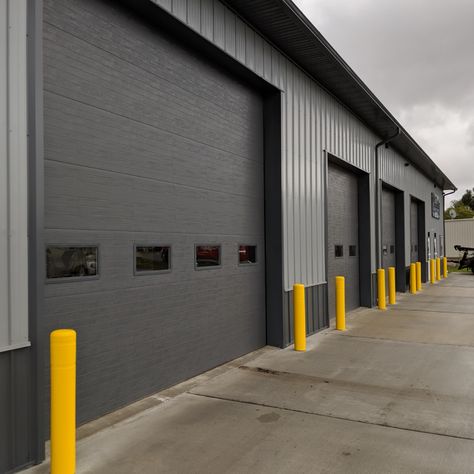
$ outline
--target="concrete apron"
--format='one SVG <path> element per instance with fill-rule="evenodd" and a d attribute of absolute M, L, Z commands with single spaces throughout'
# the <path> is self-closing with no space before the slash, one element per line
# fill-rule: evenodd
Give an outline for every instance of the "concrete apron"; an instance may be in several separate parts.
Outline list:
<path fill-rule="evenodd" d="M 359 310 L 349 315 L 345 333 L 328 329 L 308 339 L 308 352 L 298 354 L 290 347 L 284 350 L 264 349 L 143 401 L 144 407 L 129 418 L 114 414 L 79 429 L 84 437 L 78 443 L 78 473 L 283 473 L 290 472 L 317 473 L 397 473 L 401 472 L 452 473 L 473 473 L 474 457 L 474 281 L 474 276 L 466 274 L 451 274 L 448 279 L 430 287 L 425 285 L 423 292 L 417 295 L 399 295 L 399 303 L 385 312 L 374 310 Z M 48 472 L 46 463 L 29 472 Z"/>

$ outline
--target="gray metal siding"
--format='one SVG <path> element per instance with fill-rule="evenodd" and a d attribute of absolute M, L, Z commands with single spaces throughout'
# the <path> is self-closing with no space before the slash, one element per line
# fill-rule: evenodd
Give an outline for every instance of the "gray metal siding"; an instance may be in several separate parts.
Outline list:
<path fill-rule="evenodd" d="M 31 390 L 30 382 L 31 378 L 25 375 L 30 373 L 31 348 L 24 348 L 0 353 L 0 473 L 5 473 L 31 462 L 32 440 L 31 432 L 32 428 L 31 422 L 32 414 L 30 410 L 31 404 L 30 394 Z"/>
<path fill-rule="evenodd" d="M 0 352 L 29 346 L 28 317 L 28 174 L 27 161 L 28 157 L 27 98 L 27 0 L 0 0 L 0 182 Z"/>
<path fill-rule="evenodd" d="M 325 234 L 323 183 L 324 151 L 328 152 L 367 172 L 373 171 L 374 147 L 379 139 L 346 108 L 316 84 L 313 80 L 218 0 L 201 1 L 187 0 L 187 16 L 178 13 L 184 1 L 170 0 L 151 0 L 171 13 L 248 68 L 283 91 L 282 102 L 282 200 L 283 206 L 284 290 L 291 290 L 292 283 L 299 282 L 309 286 L 325 282 L 324 238 Z M 403 158 L 389 149 L 381 151 L 382 161 L 382 179 L 405 191 L 406 246 L 409 246 L 409 204 L 408 197 L 410 193 L 425 201 L 434 184 L 413 167 L 405 167 Z M 439 230 L 440 224 L 427 213 L 427 229 L 435 228 Z M 375 216 L 372 202 L 372 223 Z M 406 250 L 405 255 L 408 261 L 410 253 Z M 371 190 L 375 183 L 372 176 Z"/>
<path fill-rule="evenodd" d="M 456 219 L 454 220 L 446 220 L 445 225 L 446 231 L 445 248 L 446 256 L 452 258 L 460 258 L 463 252 L 459 252 L 454 249 L 454 245 L 460 245 L 470 247 L 474 247 L 474 219 Z"/>
<path fill-rule="evenodd" d="M 28 347 L 36 342 L 36 324 L 38 320 L 36 290 L 37 285 L 35 267 L 37 229 L 33 217 L 41 203 L 37 204 L 36 183 L 36 163 L 42 161 L 36 155 L 36 131 L 32 123 L 36 108 L 31 99 L 40 45 L 36 28 L 37 2 L 26 0 L 0 0 L 0 104 L 0 473 L 14 472 L 42 457 L 41 448 L 37 450 L 42 434 L 38 427 L 35 366 L 41 359 L 36 357 L 35 348 Z"/>
<path fill-rule="evenodd" d="M 44 45 L 45 81 L 45 243 L 99 244 L 99 280 L 45 285 L 47 332 L 61 325 L 78 330 L 78 421 L 82 422 L 265 345 L 265 270 L 263 140 L 263 103 L 260 95 L 167 36 L 143 26 L 140 19 L 126 14 L 114 2 L 49 0 L 45 2 Z M 133 276 L 133 243 L 172 244 L 172 272 L 143 276 Z M 194 244 L 222 244 L 222 268 L 198 271 L 194 270 Z M 238 244 L 257 244 L 258 264 L 246 267 L 238 266 Z M 182 5 L 175 3 L 176 14 L 183 15 Z"/>
<path fill-rule="evenodd" d="M 359 243 L 358 176 L 334 164 L 329 164 L 328 171 L 328 246 L 327 250 L 328 268 L 328 305 L 330 318 L 335 316 L 335 276 L 345 276 L 346 298 L 346 309 L 351 310 L 360 306 L 359 263 L 360 248 Z M 335 257 L 335 245 L 343 245 L 343 257 Z M 352 244 L 356 246 L 356 256 L 349 256 L 349 248 Z"/>
<path fill-rule="evenodd" d="M 443 216 L 439 219 L 432 218 L 431 209 L 431 193 L 436 193 L 443 207 L 443 194 L 442 190 L 435 186 L 430 180 L 411 165 L 406 166 L 407 162 L 399 153 L 390 148 L 382 148 L 380 151 L 381 165 L 381 179 L 385 182 L 401 190 L 405 190 L 405 218 L 405 263 L 408 267 L 410 263 L 410 211 L 411 195 L 425 204 L 425 230 L 432 234 L 443 235 Z"/>
<path fill-rule="evenodd" d="M 327 284 L 317 285 L 305 288 L 306 316 L 306 332 L 308 335 L 317 332 L 322 329 L 329 327 L 327 291 Z M 282 345 L 286 346 L 292 343 L 294 339 L 294 330 L 293 291 L 283 293 L 283 311 L 284 323 L 283 334 L 284 336 Z"/>
<path fill-rule="evenodd" d="M 299 282 L 308 286 L 325 283 L 326 273 L 324 262 L 324 252 L 325 238 L 323 182 L 324 178 L 324 151 L 329 152 L 346 160 L 358 168 L 369 172 L 372 166 L 373 148 L 378 139 L 353 114 L 323 90 L 309 77 L 256 32 L 219 1 L 212 0 L 197 2 L 193 0 L 186 1 L 188 15 L 180 14 L 183 2 L 152 0 L 260 76 L 283 91 L 282 100 L 282 182 L 283 204 L 284 290 L 291 290 L 293 283 Z"/>

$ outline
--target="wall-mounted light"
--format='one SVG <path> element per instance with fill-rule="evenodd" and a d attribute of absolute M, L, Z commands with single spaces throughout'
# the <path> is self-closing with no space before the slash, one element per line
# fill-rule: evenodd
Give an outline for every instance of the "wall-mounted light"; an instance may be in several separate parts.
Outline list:
<path fill-rule="evenodd" d="M 407 162 L 405 162 L 404 165 L 406 167 L 410 166 L 411 165 Z"/>

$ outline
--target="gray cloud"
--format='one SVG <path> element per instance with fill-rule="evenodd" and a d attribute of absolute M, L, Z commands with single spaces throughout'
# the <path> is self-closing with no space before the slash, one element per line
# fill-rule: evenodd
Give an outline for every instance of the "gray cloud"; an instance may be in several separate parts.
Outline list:
<path fill-rule="evenodd" d="M 467 187 L 474 187 L 474 0 L 405 0 L 295 0 L 295 2 L 368 86 L 381 100 L 462 191 Z"/>

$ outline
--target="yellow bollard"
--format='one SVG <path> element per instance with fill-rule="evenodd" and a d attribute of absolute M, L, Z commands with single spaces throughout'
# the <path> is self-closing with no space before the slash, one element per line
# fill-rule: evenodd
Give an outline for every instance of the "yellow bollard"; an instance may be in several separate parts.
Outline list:
<path fill-rule="evenodd" d="M 443 274 L 444 278 L 447 278 L 448 276 L 448 270 L 447 261 L 447 257 L 443 257 Z"/>
<path fill-rule="evenodd" d="M 422 269 L 421 262 L 417 261 L 419 262 L 416 262 L 416 287 L 417 291 L 421 291 L 422 289 Z"/>
<path fill-rule="evenodd" d="M 294 284 L 293 288 L 294 308 L 294 351 L 306 351 L 306 327 L 305 304 L 305 289 L 304 285 L 300 284 Z"/>
<path fill-rule="evenodd" d="M 386 310 L 386 299 L 385 276 L 385 269 L 381 268 L 377 270 L 377 288 L 378 304 L 378 308 L 381 310 Z"/>
<path fill-rule="evenodd" d="M 441 270 L 440 259 L 438 256 L 436 259 L 436 272 L 438 282 L 440 279 L 441 281 Z"/>
<path fill-rule="evenodd" d="M 411 263 L 410 266 L 410 286 L 409 284 L 411 294 L 416 294 L 417 290 L 416 289 L 416 265 L 413 263 Z"/>
<path fill-rule="evenodd" d="M 435 267 L 435 261 L 434 259 L 430 259 L 430 280 L 431 284 L 434 284 L 436 280 Z"/>
<path fill-rule="evenodd" d="M 389 304 L 394 305 L 392 304 L 396 304 L 396 282 L 395 271 L 395 267 L 389 267 L 388 270 L 389 295 Z"/>
<path fill-rule="evenodd" d="M 73 474 L 75 470 L 76 412 L 76 331 L 68 329 L 60 329 L 52 332 L 50 336 L 51 389 L 51 474 Z"/>
<path fill-rule="evenodd" d="M 336 282 L 336 330 L 344 331 L 346 329 L 345 322 L 345 278 L 342 276 L 336 276 L 335 280 Z"/>

